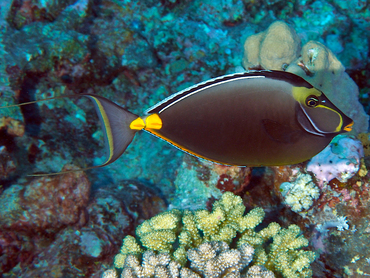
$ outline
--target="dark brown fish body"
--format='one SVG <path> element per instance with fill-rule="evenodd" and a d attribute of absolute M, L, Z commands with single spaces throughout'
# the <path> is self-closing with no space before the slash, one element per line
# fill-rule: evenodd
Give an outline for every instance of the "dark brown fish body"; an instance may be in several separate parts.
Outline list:
<path fill-rule="evenodd" d="M 161 105 L 146 112 L 150 114 L 157 112 L 162 121 L 162 128 L 157 130 L 153 129 L 145 129 L 154 134 L 165 139 L 176 146 L 188 152 L 204 158 L 224 164 L 248 166 L 260 166 L 294 164 L 311 158 L 327 146 L 336 134 L 328 136 L 319 136 L 307 132 L 297 120 L 297 111 L 301 109 L 292 94 L 293 84 L 277 79 L 270 79 L 267 87 L 265 78 L 251 78 L 247 80 L 243 78 L 208 88 L 188 96 L 173 104 Z"/>
<path fill-rule="evenodd" d="M 144 130 L 195 156 L 223 164 L 243 166 L 265 166 L 295 164 L 309 159 L 325 148 L 335 135 L 351 130 L 353 122 L 328 100 L 324 94 L 300 77 L 287 72 L 275 71 L 253 71 L 219 77 L 196 85 L 173 95 L 146 111 L 146 115 L 142 117 L 135 115 L 102 97 L 90 94 L 83 94 L 93 101 L 104 128 L 108 157 L 106 162 L 98 167 L 112 163 L 124 152 L 138 130 Z"/>
<path fill-rule="evenodd" d="M 85 168 L 90 169 L 104 166 L 113 162 L 121 156 L 139 130 L 144 130 L 158 137 L 188 153 L 201 158 L 227 165 L 248 166 L 273 166 L 295 164 L 308 160 L 325 148 L 336 135 L 352 130 L 353 121 L 337 108 L 324 94 L 302 78 L 292 73 L 280 71 L 251 71 L 218 77 L 193 86 L 170 96 L 145 112 L 142 118 L 128 111 L 105 98 L 94 94 L 80 94 L 72 97 L 86 96 L 93 101 L 104 131 L 107 159 L 103 164 Z M 31 104 L 40 101 L 34 101 L 15 106 Z M 50 99 L 67 97 L 62 96 Z"/>

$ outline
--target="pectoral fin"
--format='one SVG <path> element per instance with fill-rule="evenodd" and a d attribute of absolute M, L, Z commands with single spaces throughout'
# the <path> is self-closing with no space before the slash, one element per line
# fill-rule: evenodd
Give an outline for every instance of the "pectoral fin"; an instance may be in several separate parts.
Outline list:
<path fill-rule="evenodd" d="M 297 142 L 300 136 L 301 131 L 292 129 L 292 128 L 286 125 L 281 124 L 273 120 L 268 119 L 264 119 L 263 118 L 262 123 L 264 129 L 271 139 L 277 142 L 286 144 L 293 143 Z"/>

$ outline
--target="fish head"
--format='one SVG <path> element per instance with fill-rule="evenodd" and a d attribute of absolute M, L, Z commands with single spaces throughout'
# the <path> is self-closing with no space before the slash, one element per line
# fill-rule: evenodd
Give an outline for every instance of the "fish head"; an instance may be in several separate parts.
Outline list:
<path fill-rule="evenodd" d="M 324 136 L 331 136 L 342 133 L 351 131 L 354 123 L 352 119 L 347 116 L 328 99 L 323 92 L 313 87 L 312 88 L 302 87 L 293 87 L 293 96 L 299 104 L 297 110 L 297 120 L 305 130 L 313 134 Z"/>

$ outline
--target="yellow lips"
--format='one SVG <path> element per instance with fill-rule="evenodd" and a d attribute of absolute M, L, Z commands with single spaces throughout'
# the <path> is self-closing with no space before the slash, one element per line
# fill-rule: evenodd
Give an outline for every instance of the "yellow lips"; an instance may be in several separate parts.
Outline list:
<path fill-rule="evenodd" d="M 344 131 L 350 132 L 352 129 L 354 122 L 353 121 L 342 129 L 346 130 Z"/>

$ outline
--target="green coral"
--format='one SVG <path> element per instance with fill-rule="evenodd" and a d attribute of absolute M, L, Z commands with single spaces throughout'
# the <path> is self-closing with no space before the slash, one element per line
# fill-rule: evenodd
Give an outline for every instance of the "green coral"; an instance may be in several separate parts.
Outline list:
<path fill-rule="evenodd" d="M 116 268 L 123 268 L 127 255 L 134 255 L 138 257 L 146 250 L 151 250 L 160 253 L 168 253 L 174 260 L 184 266 L 188 261 L 187 251 L 197 247 L 206 242 L 224 242 L 230 245 L 235 238 L 240 239 L 236 242 L 239 247 L 246 243 L 255 249 L 253 260 L 253 265 L 260 265 L 285 277 L 312 277 L 312 272 L 309 265 L 315 260 L 315 254 L 310 251 L 298 250 L 308 245 L 308 241 L 303 236 L 298 226 L 290 225 L 287 229 L 281 228 L 279 224 L 273 222 L 259 232 L 254 231 L 255 227 L 261 223 L 265 214 L 262 208 L 256 208 L 244 215 L 245 209 L 241 198 L 227 191 L 219 201 L 215 202 L 211 212 L 206 210 L 188 211 L 170 210 L 145 221 L 136 229 L 137 241 L 129 235 L 124 239 L 121 251 L 115 258 L 115 264 Z M 272 238 L 273 242 L 266 247 L 267 242 Z"/>
<path fill-rule="evenodd" d="M 299 250 L 300 248 L 308 246 L 308 240 L 304 238 L 298 226 L 296 225 L 291 225 L 286 229 L 282 229 L 279 224 L 273 222 L 269 224 L 269 226 L 257 233 L 253 231 L 248 231 L 244 233 L 238 241 L 238 246 L 246 243 L 255 248 L 255 253 L 254 262 L 258 265 L 263 265 L 268 269 L 281 274 L 285 277 L 289 278 L 302 277 L 312 277 L 312 270 L 309 268 L 311 263 L 315 260 L 315 256 L 314 252 L 310 251 Z M 272 238 L 273 242 L 270 244 L 268 254 L 266 253 L 264 244 Z"/>

